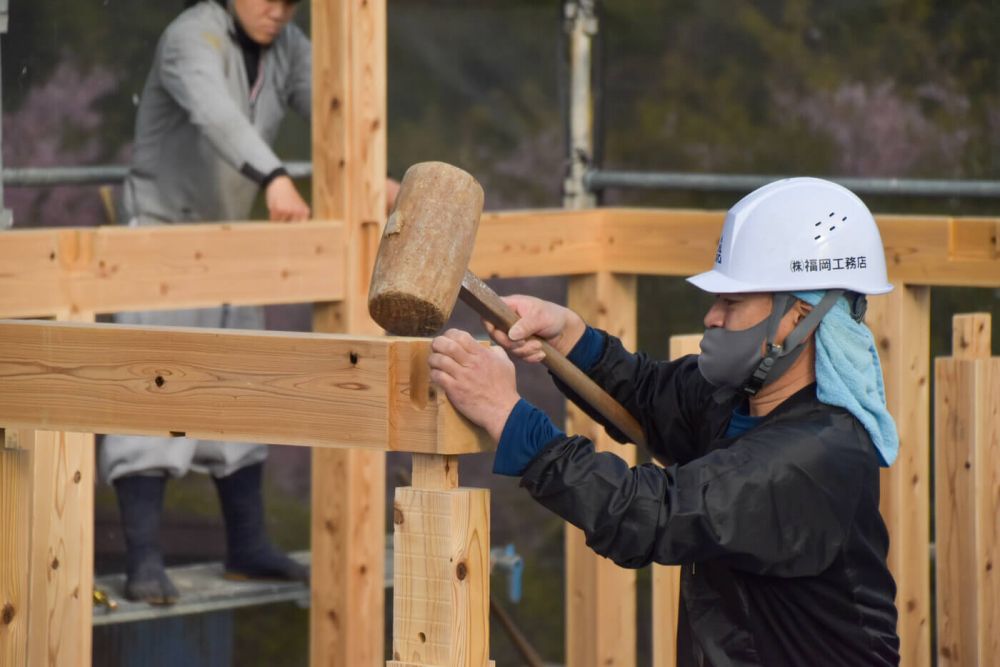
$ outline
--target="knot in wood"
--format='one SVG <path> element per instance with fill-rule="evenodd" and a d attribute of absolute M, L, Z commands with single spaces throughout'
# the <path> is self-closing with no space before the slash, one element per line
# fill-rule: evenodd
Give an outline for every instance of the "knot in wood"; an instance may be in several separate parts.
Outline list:
<path fill-rule="evenodd" d="M 165 384 L 165 380 L 161 375 L 157 375 L 155 378 L 154 383 L 155 383 L 157 387 L 161 387 Z"/>
<path fill-rule="evenodd" d="M 456 575 L 459 581 L 463 580 L 467 577 L 468 571 L 467 565 L 463 562 L 460 562 L 456 568 Z"/>
<path fill-rule="evenodd" d="M 16 614 L 15 608 L 9 603 L 4 605 L 2 612 L 2 621 L 5 626 L 11 624 Z"/>
<path fill-rule="evenodd" d="M 393 518 L 394 524 L 398 525 L 402 525 L 404 522 L 404 517 L 403 513 L 399 507 L 395 507 L 393 513 Z"/>

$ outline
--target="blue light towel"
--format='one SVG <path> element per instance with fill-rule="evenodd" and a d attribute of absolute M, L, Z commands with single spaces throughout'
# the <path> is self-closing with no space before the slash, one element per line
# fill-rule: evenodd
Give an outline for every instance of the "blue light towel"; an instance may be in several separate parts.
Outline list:
<path fill-rule="evenodd" d="M 848 301 L 842 297 L 822 319 L 816 333 L 816 362 L 817 396 L 821 402 L 846 409 L 858 419 L 870 435 L 883 466 L 888 467 L 897 459 L 899 440 L 894 422 L 887 409 L 881 366 L 873 337 L 867 326 L 854 320 L 851 316 Z M 816 306 L 824 295 L 823 291 L 794 292 L 795 297 Z"/>

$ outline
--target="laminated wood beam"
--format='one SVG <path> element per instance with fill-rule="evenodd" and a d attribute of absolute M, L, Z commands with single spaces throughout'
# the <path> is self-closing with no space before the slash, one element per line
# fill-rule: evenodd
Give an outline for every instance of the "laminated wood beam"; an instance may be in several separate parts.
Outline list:
<path fill-rule="evenodd" d="M 442 394 L 431 388 L 425 368 L 428 340 L 265 332 L 21 321 L 0 322 L 0 424 L 32 428 L 149 435 L 185 435 L 198 438 L 333 447 L 452 454 L 481 451 L 488 446 L 485 437 L 455 413 Z"/>
<path fill-rule="evenodd" d="M 237 305 L 341 300 L 344 292 L 342 269 L 345 253 L 344 225 L 339 222 L 311 222 L 291 224 L 251 223 L 170 225 L 137 228 L 119 227 L 18 230 L 5 232 L 0 248 L 0 317 L 41 317 L 82 312 L 103 313 L 133 310 L 209 307 L 227 303 Z"/>

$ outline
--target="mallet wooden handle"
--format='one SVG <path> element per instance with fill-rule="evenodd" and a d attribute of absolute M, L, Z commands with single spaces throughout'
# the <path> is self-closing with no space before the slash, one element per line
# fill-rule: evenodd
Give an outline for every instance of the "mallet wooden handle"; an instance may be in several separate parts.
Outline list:
<path fill-rule="evenodd" d="M 645 437 L 639 424 L 623 407 L 557 350 L 543 340 L 539 339 L 545 356 L 542 363 L 579 396 L 637 445 L 645 445 Z M 461 285 L 460 298 L 481 316 L 505 332 L 520 318 L 494 291 L 471 272 L 466 271 Z"/>

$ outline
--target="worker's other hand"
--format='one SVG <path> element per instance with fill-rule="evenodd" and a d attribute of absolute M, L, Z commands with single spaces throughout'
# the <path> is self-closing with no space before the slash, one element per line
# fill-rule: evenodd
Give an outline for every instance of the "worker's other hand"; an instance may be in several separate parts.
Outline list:
<path fill-rule="evenodd" d="M 388 178 L 386 182 L 386 197 L 385 201 L 386 213 L 386 217 L 390 214 L 394 207 L 400 188 L 400 183 L 394 179 Z"/>
<path fill-rule="evenodd" d="M 308 220 L 312 214 L 309 207 L 299 194 L 291 178 L 286 175 L 282 175 L 273 179 L 268 185 L 265 191 L 265 199 L 271 221 L 288 222 Z"/>
<path fill-rule="evenodd" d="M 450 329 L 432 340 L 429 360 L 431 380 L 444 390 L 448 398 L 458 411 L 474 423 L 486 430 L 494 442 L 498 442 L 509 415 L 520 398 L 517 392 L 514 365 L 500 347 L 486 347 L 479 343 L 467 332 L 455 329 Z"/>
<path fill-rule="evenodd" d="M 519 295 L 503 297 L 504 302 L 513 309 L 520 319 L 514 324 L 506 334 L 485 320 L 484 325 L 491 336 L 498 344 L 522 360 L 533 363 L 541 362 L 545 356 L 538 338 L 543 339 L 565 356 L 569 353 L 582 336 L 586 328 L 584 321 L 573 311 L 560 305 L 529 296 Z"/>

